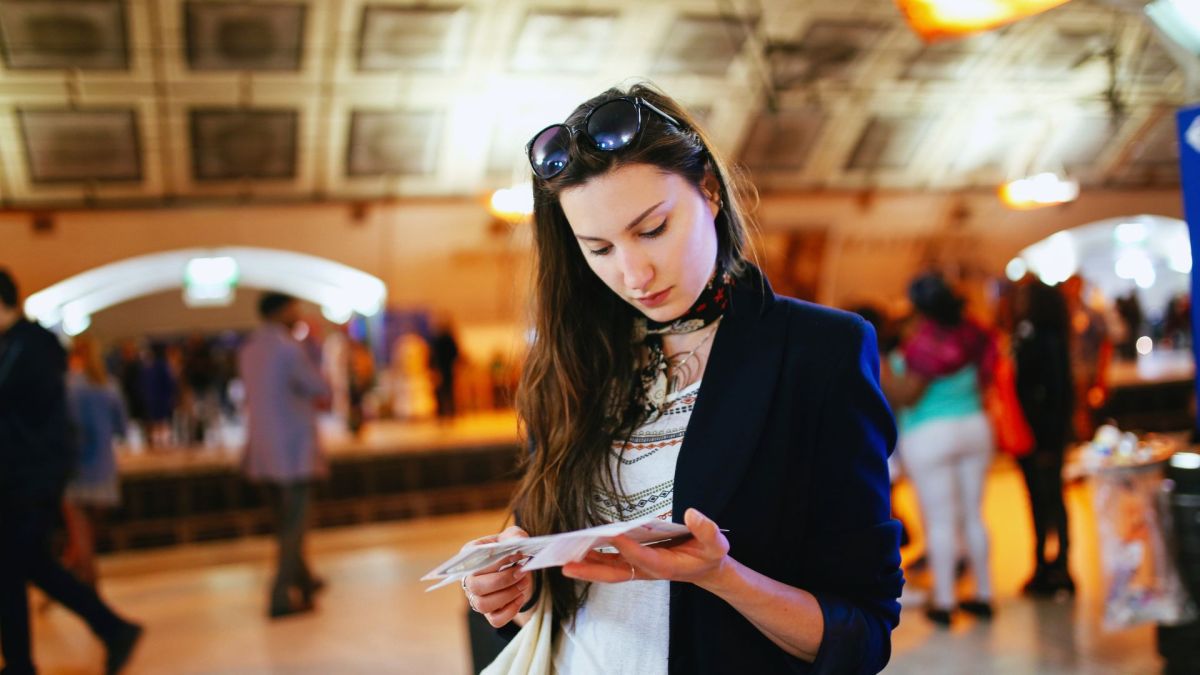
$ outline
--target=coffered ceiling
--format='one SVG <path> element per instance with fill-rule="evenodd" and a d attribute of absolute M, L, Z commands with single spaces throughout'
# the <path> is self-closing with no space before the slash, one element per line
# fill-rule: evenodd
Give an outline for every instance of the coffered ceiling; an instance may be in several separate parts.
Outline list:
<path fill-rule="evenodd" d="M 211 199 L 365 199 L 401 196 L 480 195 L 524 177 L 523 144 L 534 131 L 565 116 L 575 104 L 607 87 L 639 78 L 650 79 L 693 109 L 723 151 L 745 165 L 761 190 L 983 188 L 1032 171 L 1065 169 L 1087 186 L 1173 186 L 1179 179 L 1172 110 L 1186 102 L 1183 72 L 1143 19 L 1106 2 L 1079 0 L 995 32 L 925 47 L 909 30 L 892 0 L 476 0 L 412 2 L 387 0 L 264 0 L 253 2 L 157 0 L 5 0 L 0 5 L 0 202 L 12 208 L 48 204 L 182 203 Z"/>

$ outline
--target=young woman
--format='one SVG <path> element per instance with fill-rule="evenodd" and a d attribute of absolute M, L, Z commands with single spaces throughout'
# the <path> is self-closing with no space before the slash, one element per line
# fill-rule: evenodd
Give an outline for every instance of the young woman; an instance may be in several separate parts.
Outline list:
<path fill-rule="evenodd" d="M 981 514 L 986 473 L 993 456 L 992 426 L 983 409 L 983 392 L 991 377 L 995 354 L 992 337 L 963 314 L 963 302 L 940 275 L 927 273 L 912 281 L 908 294 L 919 318 L 902 349 L 891 354 L 893 372 L 926 378 L 927 384 L 916 401 L 899 412 L 901 432 L 898 453 L 906 475 L 912 480 L 919 501 L 934 587 L 932 601 L 925 615 L 939 626 L 949 626 L 955 609 L 955 570 L 959 549 L 958 529 L 961 525 L 976 586 L 974 597 L 958 603 L 956 608 L 985 619 L 992 617 L 992 590 L 989 557 L 989 536 Z"/>
<path fill-rule="evenodd" d="M 591 553 L 586 560 L 538 574 L 497 566 L 463 580 L 468 601 L 496 627 L 509 625 L 544 586 L 553 602 L 555 671 L 562 673 L 878 672 L 887 663 L 903 580 L 898 550 L 899 526 L 891 519 L 886 461 L 895 439 L 894 421 L 878 386 L 878 354 L 872 329 L 857 316 L 774 295 L 764 276 L 745 258 L 746 218 L 733 178 L 700 129 L 675 102 L 650 87 L 638 85 L 625 92 L 612 89 L 580 105 L 565 122 L 539 132 L 529 144 L 535 191 L 536 338 L 523 373 L 517 406 L 531 449 L 513 505 L 518 523 L 499 538 L 551 533 L 651 515 L 685 523 L 695 538 L 673 548 L 643 548 L 618 538 L 616 554 Z"/>
<path fill-rule="evenodd" d="M 69 358 L 69 374 L 67 384 L 68 402 L 77 438 L 76 464 L 74 473 L 65 493 L 64 515 L 69 537 L 63 563 L 84 582 L 94 586 L 97 581 L 95 558 L 95 528 L 104 512 L 119 504 L 119 479 L 113 442 L 115 437 L 125 435 L 127 423 L 125 408 L 118 390 L 104 366 L 96 342 L 86 335 L 75 338 Z"/>

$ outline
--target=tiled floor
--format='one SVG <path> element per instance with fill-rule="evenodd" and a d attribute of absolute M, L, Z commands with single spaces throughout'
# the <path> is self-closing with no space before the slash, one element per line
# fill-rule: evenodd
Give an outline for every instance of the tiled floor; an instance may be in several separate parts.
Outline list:
<path fill-rule="evenodd" d="M 121 554 L 103 561 L 103 593 L 123 612 L 144 622 L 149 629 L 129 674 L 274 673 L 290 675 L 404 673 L 467 673 L 469 665 L 461 594 L 452 587 L 426 594 L 416 578 L 456 550 L 464 540 L 499 529 L 502 513 L 492 512 L 317 532 L 310 544 L 317 569 L 331 582 L 317 614 L 275 622 L 262 618 L 271 546 L 266 540 L 248 540 L 154 552 Z M 1031 569 L 1028 510 L 1018 472 L 1001 463 L 989 478 L 986 513 L 993 535 L 993 560 L 997 582 L 998 614 L 991 624 L 961 618 L 949 632 L 932 628 L 917 607 L 907 609 L 894 636 L 895 654 L 887 673 L 933 675 L 942 673 L 1099 674 L 1154 673 L 1158 668 L 1151 626 L 1106 635 L 1099 630 L 1100 598 L 1095 531 L 1086 487 L 1069 490 L 1073 543 L 1073 569 L 1081 591 L 1073 602 L 1033 601 L 1020 597 L 1019 588 Z M 36 622 L 36 655 L 45 675 L 82 675 L 98 672 L 102 651 L 79 621 L 59 607 L 41 613 Z M 897 505 L 902 514 L 916 514 L 911 492 L 901 487 Z M 911 583 L 916 588 L 928 581 L 918 576 Z"/>

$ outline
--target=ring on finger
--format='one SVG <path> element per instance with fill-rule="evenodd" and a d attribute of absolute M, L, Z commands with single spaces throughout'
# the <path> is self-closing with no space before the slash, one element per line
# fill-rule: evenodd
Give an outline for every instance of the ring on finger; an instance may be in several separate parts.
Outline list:
<path fill-rule="evenodd" d="M 630 577 L 628 581 L 634 581 L 636 576 L 636 569 L 631 563 L 630 566 Z"/>
<path fill-rule="evenodd" d="M 473 593 L 466 587 L 466 577 L 463 577 L 460 584 L 463 590 L 469 606 L 471 610 L 477 613 L 482 613 L 475 605 L 473 601 Z"/>

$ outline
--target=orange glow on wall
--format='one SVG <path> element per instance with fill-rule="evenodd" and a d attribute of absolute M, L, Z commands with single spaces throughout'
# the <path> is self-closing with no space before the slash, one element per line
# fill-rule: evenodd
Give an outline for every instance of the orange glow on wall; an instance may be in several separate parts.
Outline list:
<path fill-rule="evenodd" d="M 926 43 L 944 39 L 958 37 L 992 29 L 1064 4 L 1070 0 L 895 0 L 911 26 Z"/>

